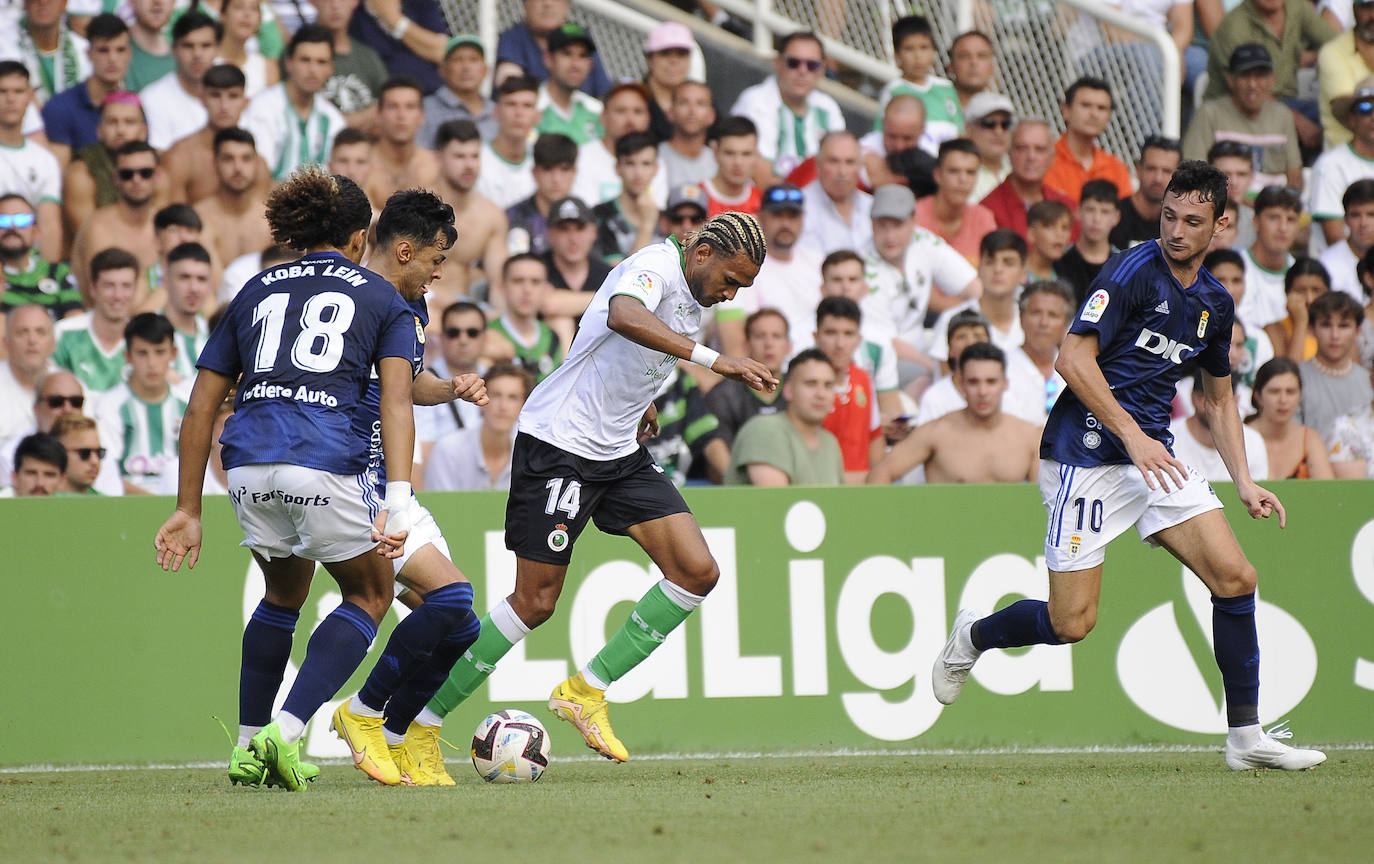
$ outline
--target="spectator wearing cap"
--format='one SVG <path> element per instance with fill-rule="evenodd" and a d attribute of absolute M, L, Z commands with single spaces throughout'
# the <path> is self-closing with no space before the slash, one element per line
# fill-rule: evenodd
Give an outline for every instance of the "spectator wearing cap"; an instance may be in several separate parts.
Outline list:
<path fill-rule="evenodd" d="M 603 135 L 580 146 L 576 178 L 572 194 L 592 206 L 617 197 L 622 191 L 621 181 L 615 170 L 615 142 L 630 132 L 647 132 L 649 128 L 649 104 L 652 98 L 646 85 L 633 81 L 615 84 L 605 95 L 602 117 Z M 666 203 L 668 188 L 667 173 L 656 156 L 655 163 L 657 167 L 651 183 L 653 199 L 661 208 Z"/>
<path fill-rule="evenodd" d="M 283 180 L 302 164 L 325 164 L 333 137 L 347 125 L 340 111 L 322 95 L 322 89 L 333 73 L 333 37 L 329 31 L 317 25 L 303 25 L 292 37 L 284 55 L 285 79 L 255 96 L 241 115 L 240 125 L 253 134 L 258 151 L 269 165 L 274 180 Z"/>
<path fill-rule="evenodd" d="M 708 132 L 715 124 L 716 114 L 712 92 L 704 83 L 686 80 L 675 88 L 668 113 L 671 133 L 659 144 L 659 157 L 667 173 L 667 178 L 670 188 L 688 183 L 697 184 L 710 180 L 717 173 L 717 164 L 712 149 L 707 146 Z"/>
<path fill-rule="evenodd" d="M 809 31 L 800 31 L 782 37 L 774 61 L 774 73 L 759 84 L 746 88 L 740 95 L 731 110 L 731 114 L 744 116 L 753 121 L 758 131 L 758 147 L 762 160 L 755 180 L 763 189 L 787 176 L 797 165 L 818 152 L 824 133 L 845 130 L 845 120 L 835 99 L 815 89 L 823 74 L 825 55 L 819 37 Z"/>
<path fill-rule="evenodd" d="M 1110 243 L 1118 249 L 1124 249 L 1143 241 L 1160 238 L 1160 217 L 1166 188 L 1181 160 L 1179 141 L 1158 136 L 1149 136 L 1143 143 L 1136 169 L 1138 188 L 1129 195 L 1118 198 L 1120 218 L 1110 236 Z"/>
<path fill-rule="evenodd" d="M 1011 143 L 1011 133 L 1016 121 L 1016 115 L 1010 99 L 998 93 L 985 91 L 972 96 L 963 109 L 967 136 L 979 151 L 980 163 L 970 200 L 979 202 L 1001 183 L 1011 172 L 1009 154 Z"/>
<path fill-rule="evenodd" d="M 391 76 L 407 75 L 419 80 L 425 94 L 434 93 L 442 84 L 437 67 L 443 60 L 449 35 L 446 21 L 439 4 L 430 0 L 366 0 L 363 5 L 355 9 L 349 25 L 349 35 L 376 50 Z"/>
<path fill-rule="evenodd" d="M 571 345 L 576 321 L 585 311 L 592 298 L 613 269 L 594 254 L 598 230 L 594 213 L 580 198 L 573 196 L 555 202 L 550 210 L 548 236 L 550 249 L 542 258 L 547 266 L 549 281 L 553 288 L 543 306 L 546 321 L 566 345 Z"/>
<path fill-rule="evenodd" d="M 496 107 L 494 113 L 498 126 L 497 136 L 485 142 L 481 150 L 480 174 L 477 183 L 476 191 L 502 208 L 509 208 L 536 192 L 532 171 L 533 163 L 529 138 L 538 119 L 536 106 L 538 82 L 530 76 L 518 75 L 506 78 L 496 89 Z"/>
<path fill-rule="evenodd" d="M 537 107 L 541 114 L 536 130 L 541 133 L 556 133 L 566 135 L 580 146 L 604 135 L 600 118 L 603 108 L 602 103 L 580 89 L 590 74 L 596 51 L 594 43 L 585 29 L 574 22 L 566 22 L 547 36 L 547 56 L 548 76 L 539 87 Z"/>
<path fill-rule="evenodd" d="M 1331 111 L 1330 102 L 1336 97 L 1354 91 L 1357 83 L 1374 74 L 1374 0 L 1354 0 L 1350 5 L 1351 19 L 1342 33 L 1322 46 L 1317 55 L 1317 66 L 1319 86 L 1319 105 L 1322 129 L 1327 147 L 1331 148 L 1349 141 L 1352 133 Z"/>
<path fill-rule="evenodd" d="M 646 38 L 644 49 L 647 71 L 644 82 L 649 88 L 652 98 L 650 103 L 651 123 L 650 130 L 660 142 L 668 140 L 673 134 L 674 125 L 670 115 L 676 92 L 679 86 L 689 80 L 692 50 L 697 46 L 689 28 L 679 22 L 667 21 L 654 26 Z"/>
<path fill-rule="evenodd" d="M 1301 143 L 1310 150 L 1319 147 L 1321 137 L 1318 108 L 1315 101 L 1298 99 L 1297 71 L 1303 64 L 1304 53 L 1316 51 L 1337 35 L 1336 29 L 1323 20 L 1310 0 L 1245 0 L 1225 15 L 1213 31 L 1209 48 L 1208 69 L 1209 78 L 1205 96 L 1209 99 L 1225 96 L 1228 86 L 1227 67 L 1233 52 L 1241 44 L 1256 43 L 1267 48 L 1273 58 L 1275 81 L 1272 93 L 1295 113 L 1294 119 Z"/>
<path fill-rule="evenodd" d="M 548 36 L 568 20 L 571 0 L 523 0 L 523 19 L 500 34 L 496 57 L 498 67 L 504 63 L 514 64 L 539 81 L 548 77 L 545 55 Z M 597 56 L 593 56 L 592 72 L 581 88 L 588 94 L 602 99 L 613 83 Z"/>
<path fill-rule="evenodd" d="M 982 204 L 992 211 L 998 227 L 1011 229 L 1026 239 L 1027 235 L 1027 212 L 1030 206 L 1043 200 L 1056 200 L 1071 206 L 1069 198 L 1046 186 L 1044 181 L 1054 158 L 1053 139 L 1049 125 L 1043 120 L 1027 117 L 1019 122 L 1012 133 L 1010 155 L 1011 170 L 1007 178 L 982 200 Z"/>
<path fill-rule="evenodd" d="M 986 234 L 996 229 L 996 221 L 989 209 L 970 200 L 980 164 L 980 156 L 976 146 L 969 138 L 954 138 L 941 143 L 933 177 L 938 188 L 935 194 L 918 199 L 916 209 L 917 224 L 943 239 L 975 266 L 979 257 L 979 243 Z"/>
<path fill-rule="evenodd" d="M 1054 190 L 1066 197 L 1071 208 L 1076 206 L 1078 195 L 1084 183 L 1092 179 L 1106 179 L 1116 184 L 1121 198 L 1129 195 L 1132 189 L 1130 174 L 1125 164 L 1118 158 L 1097 145 L 1096 140 L 1107 128 L 1114 105 L 1113 95 L 1107 81 L 1090 76 L 1083 76 L 1074 81 L 1066 90 L 1060 110 L 1066 129 L 1054 147 L 1053 160 L 1043 182 L 1046 187 Z"/>
<path fill-rule="evenodd" d="M 932 162 L 935 154 L 924 150 L 926 109 L 923 101 L 912 94 L 900 93 L 891 98 L 884 107 L 882 129 L 868 132 L 859 140 L 863 158 L 861 182 L 870 189 L 893 183 L 908 184 L 907 177 L 896 172 L 890 164 L 889 156 L 915 151 L 925 154 Z"/>
<path fill-rule="evenodd" d="M 1320 226 L 1327 244 L 1334 245 L 1342 241 L 1346 234 L 1343 209 L 1341 202 L 1347 188 L 1357 180 L 1374 178 L 1374 76 L 1360 82 L 1354 93 L 1332 99 L 1332 112 L 1352 133 L 1352 139 L 1345 144 L 1331 148 L 1320 156 L 1312 167 L 1309 194 L 1309 211 Z"/>
<path fill-rule="evenodd" d="M 181 138 L 191 134 L 207 123 L 207 112 L 201 99 L 203 77 L 214 62 L 222 32 L 220 23 L 202 12 L 193 9 L 179 17 L 172 29 L 172 50 L 174 70 L 146 86 L 139 94 L 143 104 L 156 107 L 147 117 L 149 144 L 163 152 Z"/>
<path fill-rule="evenodd" d="M 99 122 L 99 109 L 106 96 L 122 89 L 131 56 L 129 30 L 123 20 L 112 14 L 100 14 L 91 19 L 86 31 L 91 73 L 86 79 L 53 96 L 43 107 L 42 114 L 44 129 L 51 150 L 65 169 L 73 153 L 97 140 L 96 129 Z"/>
<path fill-rule="evenodd" d="M 318 0 L 313 4 L 318 12 L 316 24 L 327 29 L 333 35 L 334 53 L 334 70 L 321 92 L 344 116 L 349 126 L 362 129 L 370 128 L 375 117 L 378 99 L 382 86 L 390 75 L 380 55 L 370 46 L 353 37 L 349 31 L 349 23 L 362 0 Z M 422 139 L 428 147 L 430 139 Z"/>
<path fill-rule="evenodd" d="M 858 138 L 848 131 L 828 132 L 822 139 L 816 160 L 817 179 L 802 190 L 805 200 L 805 228 L 802 242 L 823 257 L 839 249 L 859 249 L 871 244 L 872 234 L 869 212 L 872 204 L 872 195 L 859 189 L 859 179 L 862 162 Z"/>
<path fill-rule="evenodd" d="M 1227 95 L 1209 100 L 1198 109 L 1183 141 L 1184 158 L 1192 160 L 1203 159 L 1207 151 L 1215 142 L 1225 140 L 1236 141 L 1250 147 L 1255 162 L 1256 180 L 1260 186 L 1286 184 L 1300 189 L 1302 184 L 1302 162 L 1297 132 L 1291 111 L 1273 98 L 1274 66 L 1269 50 L 1256 42 L 1239 45 L 1232 53 L 1227 68 Z"/>
<path fill-rule="evenodd" d="M 439 68 L 443 85 L 423 99 L 425 120 L 419 135 L 421 146 L 432 147 L 438 127 L 450 119 L 469 119 L 475 123 L 483 141 L 490 141 L 496 136 L 498 129 L 494 102 L 482 94 L 481 87 L 488 73 L 484 47 L 479 38 L 471 34 L 458 34 L 449 39 L 446 45 L 443 62 Z"/>
<path fill-rule="evenodd" d="M 659 232 L 663 237 L 672 236 L 685 246 L 690 235 L 700 229 L 707 219 L 707 197 L 702 187 L 697 182 L 674 186 L 670 191 L 667 207 L 661 212 Z"/>
<path fill-rule="evenodd" d="M 717 305 L 716 317 L 723 345 L 744 345 L 744 317 L 764 307 L 774 307 L 787 318 L 789 334 L 808 334 L 814 332 L 816 307 L 820 301 L 821 267 L 824 256 L 817 245 L 806 241 L 807 207 L 803 191 L 790 184 L 777 184 L 764 191 L 758 219 L 765 238 L 768 254 L 751 287 L 740 292 L 736 299 Z"/>
<path fill-rule="evenodd" d="M 539 136 L 532 148 L 532 174 L 535 190 L 532 195 L 507 209 L 508 232 L 506 245 L 511 255 L 525 252 L 542 255 L 548 251 L 548 216 L 554 202 L 569 196 L 576 173 L 577 145 L 567 136 L 554 133 Z"/>

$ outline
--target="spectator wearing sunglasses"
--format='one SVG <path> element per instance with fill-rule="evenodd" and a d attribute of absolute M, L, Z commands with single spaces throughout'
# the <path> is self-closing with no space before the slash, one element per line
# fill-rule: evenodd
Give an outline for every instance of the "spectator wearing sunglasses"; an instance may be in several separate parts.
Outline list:
<path fill-rule="evenodd" d="M 10 310 L 4 325 L 4 346 L 8 358 L 0 367 L 0 439 L 8 439 L 33 427 L 35 420 L 34 404 L 37 381 L 50 369 L 50 359 L 55 347 L 52 316 L 45 308 L 36 304 L 29 304 Z"/>
<path fill-rule="evenodd" d="M 1354 91 L 1357 83 L 1374 72 L 1366 58 L 1374 57 L 1374 0 L 1345 0 L 1346 15 L 1342 16 L 1343 32 L 1327 43 L 1318 51 L 1316 64 L 1319 84 L 1319 107 L 1323 134 L 1328 149 L 1346 143 L 1351 139 L 1351 133 L 1330 111 L 1331 100 L 1337 96 Z M 1335 11 L 1343 4 L 1335 3 L 1329 11 Z"/>
<path fill-rule="evenodd" d="M 84 496 L 101 495 L 94 486 L 108 452 L 101 444 L 97 423 L 91 418 L 77 414 L 65 414 L 57 419 L 51 433 L 62 445 L 67 454 L 67 467 L 56 494 Z"/>
<path fill-rule="evenodd" d="M 747 117 L 755 123 L 758 133 L 758 147 L 762 160 L 754 178 L 761 189 L 775 184 L 800 163 L 818 152 L 821 138 L 826 132 L 844 130 L 845 122 L 839 106 L 832 97 L 818 91 L 816 87 L 823 73 L 825 55 L 819 37 L 808 31 L 799 31 L 783 37 L 774 60 L 774 73 L 759 84 L 745 89 L 739 96 L 730 113 Z"/>
<path fill-rule="evenodd" d="M 688 236 L 700 229 L 707 219 L 707 196 L 700 184 L 683 184 L 670 190 L 668 205 L 662 212 L 659 225 L 659 232 L 664 237 L 673 236 L 685 246 Z"/>
<path fill-rule="evenodd" d="M 980 201 L 996 188 L 1012 171 L 1009 156 L 1011 141 L 1011 131 L 1015 124 L 1016 115 L 1010 100 L 1003 95 L 986 90 L 973 96 L 964 109 L 967 136 L 977 147 L 981 159 L 970 201 Z"/>
<path fill-rule="evenodd" d="M 1117 205 L 1121 217 L 1110 235 L 1110 243 L 1118 249 L 1124 249 L 1142 242 L 1160 238 L 1160 218 L 1165 190 L 1180 162 L 1180 146 L 1177 140 L 1149 135 L 1143 143 L 1136 169 L 1138 187 L 1132 194 L 1119 198 Z"/>
<path fill-rule="evenodd" d="M 464 299 L 450 304 L 440 313 L 440 356 L 425 364 L 439 378 L 450 378 L 469 373 L 484 374 L 486 367 L 482 362 L 487 326 L 486 314 L 481 307 Z M 427 459 L 437 439 L 455 430 L 474 426 L 480 423 L 481 414 L 476 405 L 462 400 L 431 406 L 415 406 L 416 439 L 423 458 Z"/>
<path fill-rule="evenodd" d="M 0 312 L 7 313 L 22 305 L 38 304 L 48 311 L 50 320 L 82 311 L 82 298 L 67 263 L 46 261 L 35 247 L 40 234 L 34 207 L 20 195 L 0 195 L 0 263 L 3 267 L 3 292 L 0 296 Z"/>
<path fill-rule="evenodd" d="M 4 148 L 4 157 L 0 162 L 0 194 L 19 194 L 29 201 L 36 202 L 38 222 L 42 229 L 40 250 L 44 258 L 53 261 L 60 260 L 63 243 L 61 169 L 58 160 L 46 149 L 24 135 L 24 115 L 32 99 L 32 89 L 28 69 L 17 60 L 0 60 L 0 143 Z"/>
<path fill-rule="evenodd" d="M 1327 245 L 1341 243 L 1347 234 L 1341 202 L 1347 188 L 1357 180 L 1374 178 L 1374 75 L 1360 82 L 1355 93 L 1332 99 L 1332 112 L 1352 133 L 1352 138 L 1347 144 L 1331 148 L 1317 159 L 1312 168 L 1309 195 L 1309 211 L 1320 226 Z"/>
<path fill-rule="evenodd" d="M 1227 71 L 1227 95 L 1206 101 L 1198 110 L 1189 126 L 1183 142 L 1184 159 L 1203 159 L 1211 146 L 1218 141 L 1234 141 L 1248 146 L 1254 158 L 1257 181 L 1261 186 L 1284 184 L 1300 188 L 1302 179 L 1302 162 L 1298 138 L 1292 112 L 1274 98 L 1274 64 L 1269 50 L 1259 43 L 1246 43 L 1237 47 L 1230 56 Z"/>
<path fill-rule="evenodd" d="M 79 415 L 90 406 L 83 392 L 81 382 L 72 374 L 64 370 L 57 370 L 46 374 L 38 381 L 33 402 L 34 423 L 6 439 L 0 441 L 0 487 L 10 484 L 17 449 L 22 440 L 37 433 L 51 434 L 58 419 L 66 414 Z M 94 485 L 99 493 L 105 495 L 122 495 L 123 485 L 111 460 L 102 460 L 102 466 Z"/>

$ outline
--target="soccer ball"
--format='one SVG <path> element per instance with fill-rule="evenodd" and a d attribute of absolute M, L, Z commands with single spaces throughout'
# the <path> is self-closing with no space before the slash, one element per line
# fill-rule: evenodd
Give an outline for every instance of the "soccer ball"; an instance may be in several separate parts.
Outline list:
<path fill-rule="evenodd" d="M 549 736 L 540 721 L 528 713 L 514 709 L 507 709 L 489 715 L 476 727 L 471 746 L 471 755 L 475 770 L 484 780 L 495 783 L 537 782 L 549 765 L 550 745 Z"/>

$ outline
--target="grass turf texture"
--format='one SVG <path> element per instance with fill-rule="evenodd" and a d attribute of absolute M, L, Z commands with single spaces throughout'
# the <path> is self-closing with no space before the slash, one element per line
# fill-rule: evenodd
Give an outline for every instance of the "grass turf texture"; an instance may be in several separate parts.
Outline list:
<path fill-rule="evenodd" d="M 450 762 L 457 789 L 383 788 L 348 766 L 326 765 L 319 781 L 303 794 L 229 787 L 222 769 L 183 768 L 0 774 L 0 848 L 6 861 L 246 862 L 259 860 L 386 861 L 576 860 L 654 862 L 747 861 L 751 862 L 962 861 L 1012 854 L 1018 862 L 1368 861 L 1374 832 L 1368 820 L 1369 789 L 1374 781 L 1374 750 L 1333 750 L 1326 764 L 1308 773 L 1229 772 L 1218 753 L 985 754 L 645 760 L 618 766 L 598 761 L 557 761 L 537 785 L 489 786 L 460 761 Z"/>

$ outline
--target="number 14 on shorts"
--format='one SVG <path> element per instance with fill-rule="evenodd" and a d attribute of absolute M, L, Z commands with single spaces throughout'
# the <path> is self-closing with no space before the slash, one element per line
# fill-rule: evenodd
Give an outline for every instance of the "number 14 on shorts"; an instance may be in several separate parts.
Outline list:
<path fill-rule="evenodd" d="M 580 499 L 581 483 L 576 480 L 566 480 L 562 478 L 549 479 L 545 486 L 549 491 L 545 509 L 546 514 L 553 515 L 559 511 L 565 513 L 570 520 L 575 520 L 580 509 Z"/>

